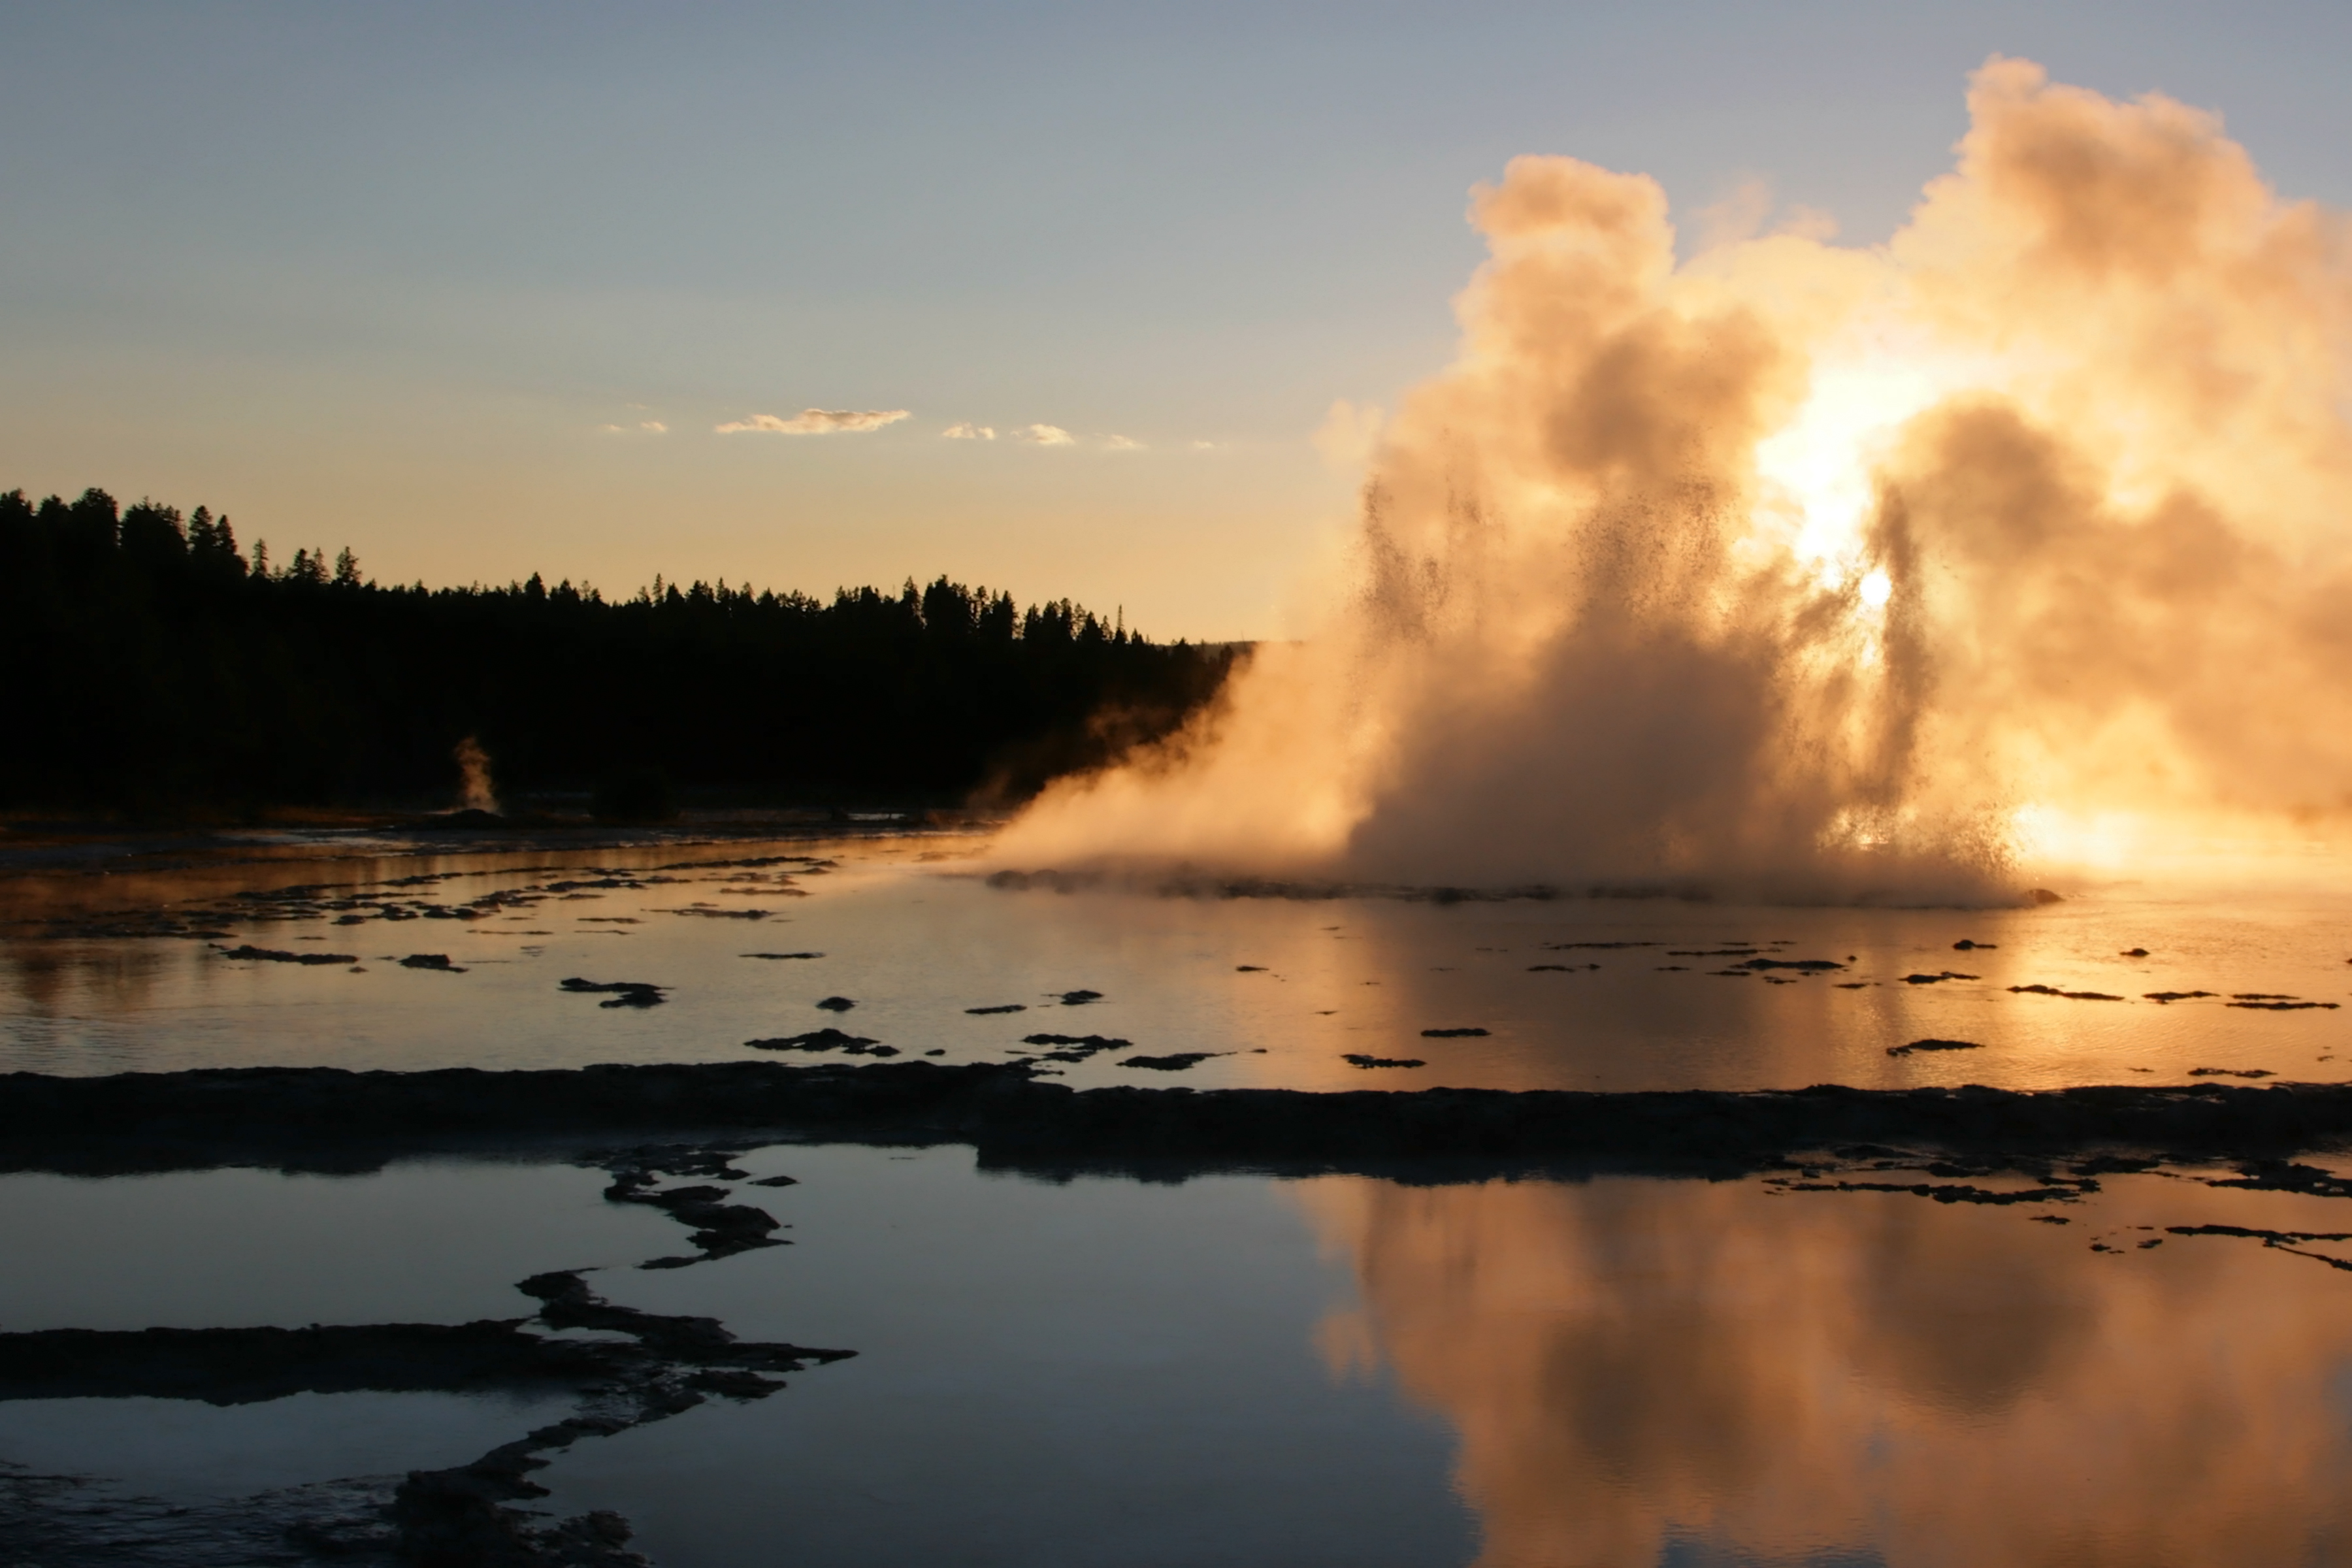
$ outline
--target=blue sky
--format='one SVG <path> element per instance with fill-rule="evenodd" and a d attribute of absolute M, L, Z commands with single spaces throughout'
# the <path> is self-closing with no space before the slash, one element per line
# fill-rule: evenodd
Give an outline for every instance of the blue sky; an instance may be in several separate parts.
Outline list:
<path fill-rule="evenodd" d="M 1309 441 L 1335 398 L 1386 406 L 1451 353 L 1451 300 L 1479 258 L 1463 218 L 1467 190 L 1519 153 L 1562 153 L 1656 176 L 1685 214 L 1759 176 L 1864 244 L 1891 233 L 1962 131 L 1965 74 L 1995 51 L 2039 59 L 2055 78 L 2122 97 L 2154 89 L 2220 111 L 2284 194 L 2352 205 L 2351 10 L 2311 5 L 113 5 L 0 4 L 0 485 L 208 502 L 278 549 L 350 542 L 376 574 L 439 583 L 549 573 L 631 589 L 657 572 L 812 589 L 947 572 L 1032 596 L 1074 595 L 1169 637 L 1277 633 L 1288 586 L 1349 510 L 1351 484 Z M 718 425 L 814 407 L 908 412 L 862 435 L 718 434 Z M 997 441 L 942 439 L 960 421 L 997 429 Z M 1064 446 L 1012 439 L 1039 424 L 1069 432 Z"/>

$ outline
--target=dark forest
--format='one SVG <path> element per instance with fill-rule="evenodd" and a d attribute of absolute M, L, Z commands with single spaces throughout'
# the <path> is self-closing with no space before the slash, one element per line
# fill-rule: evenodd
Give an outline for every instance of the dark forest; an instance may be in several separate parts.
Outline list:
<path fill-rule="evenodd" d="M 300 550 L 280 566 L 240 552 L 228 518 L 142 501 L 125 509 L 97 489 L 72 501 L 0 494 L 0 628 L 9 672 L 0 805 L 16 809 L 101 808 L 131 813 L 451 803 L 458 784 L 457 748 L 470 737 L 487 755 L 503 797 L 576 793 L 610 816 L 657 815 L 677 797 L 775 805 L 946 805 L 1016 800 L 1057 773 L 1100 764 L 1130 744 L 1165 733 L 1214 693 L 1235 653 L 1231 645 L 1157 644 L 1065 600 L 1019 608 L 1011 595 L 949 582 L 839 590 L 833 598 L 662 581 L 624 600 L 562 582 L 431 589 L 369 582 L 353 556 Z"/>

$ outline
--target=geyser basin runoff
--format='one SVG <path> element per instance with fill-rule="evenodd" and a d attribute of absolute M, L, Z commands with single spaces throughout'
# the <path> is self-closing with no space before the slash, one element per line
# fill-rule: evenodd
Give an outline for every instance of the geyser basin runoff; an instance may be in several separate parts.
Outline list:
<path fill-rule="evenodd" d="M 1864 1154 L 1749 1180 L 1497 1178 L 1457 1164 L 1287 1180 L 1167 1165 L 1158 1180 L 979 1172 L 967 1150 L 774 1145 L 406 1164 L 337 1176 L 221 1170 L 106 1179 L 0 1176 L 0 1550 L 17 1561 L 215 1568 L 262 1561 L 384 1563 L 419 1511 L 398 1501 L 404 1471 L 447 1465 L 561 1419 L 583 1395 L 562 1378 L 482 1376 L 468 1394 L 385 1349 L 434 1332 L 390 1326 L 339 1361 L 331 1345 L 399 1315 L 428 1324 L 525 1318 L 541 1300 L 489 1282 L 560 1258 L 632 1331 L 530 1326 L 550 1354 L 611 1352 L 696 1399 L 635 1404 L 549 1450 L 503 1518 L 527 1531 L 562 1518 L 597 1521 L 520 1561 L 728 1568 L 767 1563 L 1136 1565 L 1213 1562 L 1542 1568 L 1552 1563 L 2175 1562 L 2254 1568 L 2336 1561 L 2352 1532 L 2352 1454 L 2335 1390 L 2347 1355 L 2345 1183 L 2308 1168 L 2270 1187 L 2219 1169 L 2103 1160 L 2004 1169 Z M 27 1329 L 302 1323 L 319 1315 L 328 1348 L 296 1357 L 99 1356 L 79 1397 L 58 1399 L 58 1364 L 19 1352 Z M 606 1174 L 634 1160 L 768 1207 L 793 1242 L 677 1270 L 630 1267 L 677 1237 Z M 635 1341 L 717 1342 L 699 1322 L 753 1350 L 813 1342 L 859 1352 L 754 1391 L 636 1352 Z"/>
<path fill-rule="evenodd" d="M 1739 907 L 1663 899 L 1233 898 L 1055 883 L 993 884 L 974 866 L 975 840 L 911 838 L 885 843 L 789 843 L 353 860 L 113 879 L 22 878 L 0 883 L 0 1068 L 72 1076 L 251 1065 L 394 1068 L 572 1067 L 594 1062 L 845 1061 L 1028 1062 L 1069 1086 L 1736 1089 L 1978 1083 L 2011 1087 L 2352 1079 L 2352 895 L 2338 889 L 2192 895 L 2149 886 L 2068 883 L 2066 902 L 2023 909 L 1882 910 Z M 1171 1072 L 1121 1065 L 1199 1057 Z M 658 989 L 579 992 L 562 982 Z M 1349 1056 L 1425 1066 L 1358 1068 Z"/>

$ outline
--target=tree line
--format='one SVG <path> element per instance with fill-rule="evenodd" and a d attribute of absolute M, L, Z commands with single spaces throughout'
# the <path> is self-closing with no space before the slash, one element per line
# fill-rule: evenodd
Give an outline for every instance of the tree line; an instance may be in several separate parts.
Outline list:
<path fill-rule="evenodd" d="M 10 689 L 7 744 L 0 747 L 0 806 L 130 810 L 418 803 L 452 798 L 467 739 L 488 755 L 501 794 L 593 790 L 618 814 L 652 812 L 671 790 L 772 805 L 950 804 L 982 795 L 1017 799 L 1057 773 L 1103 763 L 1126 746 L 1166 733 L 1213 695 L 1232 663 L 1231 645 L 1158 644 L 1066 600 L 1018 607 L 1011 595 L 950 582 L 838 590 L 829 602 L 802 594 L 656 582 L 625 600 L 564 582 L 431 589 L 369 581 L 353 553 L 301 550 L 274 567 L 263 544 L 241 552 L 228 517 L 142 501 L 126 508 L 95 488 L 73 500 L 0 494 L 0 637 Z"/>

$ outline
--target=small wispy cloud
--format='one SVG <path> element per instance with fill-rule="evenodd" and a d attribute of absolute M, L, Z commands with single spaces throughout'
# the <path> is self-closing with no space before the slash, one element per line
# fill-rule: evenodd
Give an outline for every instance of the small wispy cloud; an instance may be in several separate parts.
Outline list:
<path fill-rule="evenodd" d="M 1145 444 L 1125 436 L 1113 434 L 1105 439 L 1105 447 L 1107 450 L 1129 452 L 1147 450 Z"/>
<path fill-rule="evenodd" d="M 640 422 L 638 428 L 643 431 L 654 434 L 667 434 L 669 428 L 665 422 L 657 420 L 647 420 Z"/>
<path fill-rule="evenodd" d="M 1075 445 L 1075 437 L 1066 429 L 1045 424 L 1033 424 L 1017 429 L 1013 433 L 1015 438 L 1032 444 L 1053 447 Z"/>
<path fill-rule="evenodd" d="M 993 427 L 977 425 L 970 422 L 960 422 L 946 428 L 942 433 L 943 438 L 969 440 L 974 439 L 993 441 L 997 437 L 997 432 Z"/>
<path fill-rule="evenodd" d="M 789 419 L 772 415 L 756 414 L 744 420 L 717 425 L 717 434 L 767 433 L 788 435 L 818 435 L 869 432 L 909 417 L 908 410 L 873 411 L 824 410 L 812 407 Z"/>
<path fill-rule="evenodd" d="M 1207 451 L 1216 449 L 1216 443 L 1203 439 L 1196 439 L 1191 443 L 1192 449 L 1198 451 Z"/>

